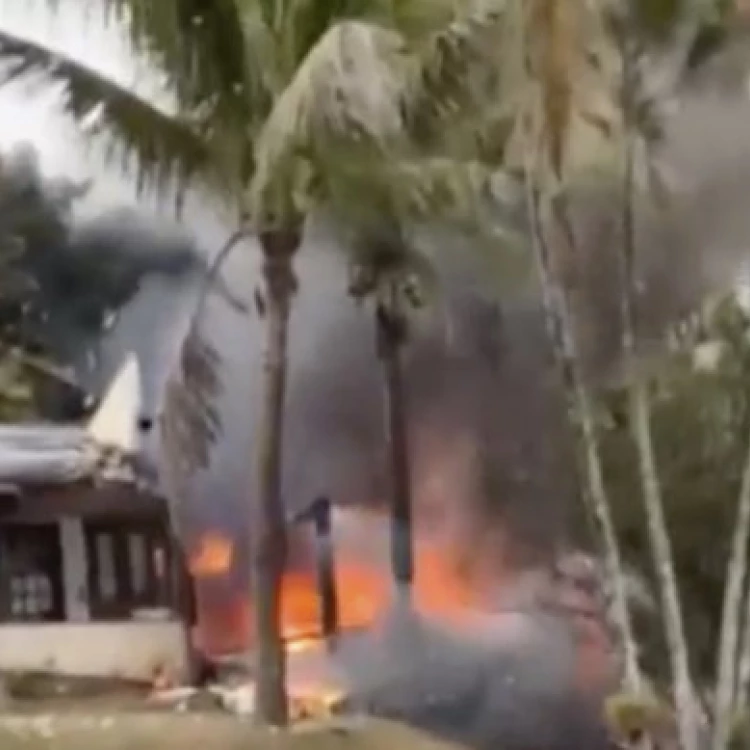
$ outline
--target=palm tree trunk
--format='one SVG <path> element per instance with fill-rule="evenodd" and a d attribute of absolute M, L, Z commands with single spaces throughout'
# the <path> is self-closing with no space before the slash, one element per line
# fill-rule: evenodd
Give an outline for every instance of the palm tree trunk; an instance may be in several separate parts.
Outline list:
<path fill-rule="evenodd" d="M 312 519 L 316 538 L 316 561 L 321 617 L 321 628 L 322 634 L 330 650 L 335 647 L 339 632 L 339 615 L 338 592 L 336 586 L 334 554 L 332 534 L 331 503 L 330 499 L 326 497 L 321 497 L 316 502 L 314 514 Z"/>
<path fill-rule="evenodd" d="M 413 576 L 414 572 L 413 553 L 411 478 L 407 428 L 406 399 L 401 367 L 401 350 L 405 337 L 405 322 L 396 291 L 392 290 L 388 303 L 378 303 L 376 310 L 376 330 L 378 354 L 383 368 L 386 408 L 386 427 L 391 473 L 391 556 L 397 603 L 411 606 Z"/>
<path fill-rule="evenodd" d="M 256 712 L 259 720 L 265 724 L 283 726 L 289 721 L 285 679 L 286 661 L 281 618 L 281 591 L 287 551 L 287 528 L 281 488 L 284 414 L 287 368 L 288 328 L 291 304 L 296 284 L 292 265 L 293 257 L 300 243 L 300 234 L 296 232 L 273 231 L 261 235 L 265 289 L 266 341 L 262 413 L 257 436 L 257 504 L 252 527 L 252 572 L 257 660 Z"/>
<path fill-rule="evenodd" d="M 736 688 L 734 698 L 734 709 L 741 709 L 747 706 L 750 699 L 750 583 L 745 593 L 744 600 L 744 621 L 742 625 L 742 641 L 739 649 L 737 677 L 736 678 Z"/>
<path fill-rule="evenodd" d="M 697 745 L 697 721 L 698 705 L 694 694 L 690 672 L 687 642 L 684 630 L 676 574 L 674 568 L 671 544 L 664 515 L 661 491 L 652 440 L 649 415 L 648 384 L 637 378 L 629 385 L 630 417 L 638 457 L 639 471 L 651 550 L 659 588 L 667 642 L 672 669 L 673 688 L 681 748 L 695 750 Z"/>
<path fill-rule="evenodd" d="M 527 178 L 527 204 L 532 227 L 532 238 L 542 290 L 544 310 L 549 334 L 567 394 L 572 399 L 578 419 L 581 440 L 583 445 L 586 483 L 586 496 L 604 560 L 606 581 L 612 605 L 612 615 L 622 651 L 625 684 L 628 690 L 638 694 L 643 687 L 638 661 L 638 650 L 628 605 L 622 559 L 608 495 L 604 481 L 592 401 L 580 373 L 574 329 L 564 284 L 554 282 L 547 242 L 542 228 L 537 200 L 530 179 Z"/>
<path fill-rule="evenodd" d="M 636 369 L 636 321 L 634 301 L 636 294 L 634 270 L 635 248 L 634 180 L 635 158 L 632 132 L 626 134 L 623 209 L 623 239 L 621 257 L 622 280 L 621 301 L 623 336 L 623 350 L 627 372 L 631 429 L 638 459 L 638 468 L 651 551 L 659 588 L 667 643 L 671 662 L 674 699 L 681 750 L 696 750 L 698 740 L 697 731 L 698 704 L 694 694 L 689 664 L 689 658 L 671 544 L 664 514 L 661 489 L 651 431 L 648 381 Z M 637 74 L 628 50 L 623 47 L 623 111 L 629 120 L 636 82 L 633 77 Z"/>
<path fill-rule="evenodd" d="M 10 710 L 12 705 L 12 699 L 7 684 L 6 678 L 0 675 L 0 713 L 2 713 Z"/>
<path fill-rule="evenodd" d="M 738 655 L 742 659 L 743 654 L 738 653 L 745 583 L 747 576 L 747 548 L 750 535 L 750 435 L 748 449 L 738 501 L 736 519 L 730 556 L 728 561 L 723 605 L 713 712 L 712 750 L 725 750 L 729 743 L 739 670 L 741 676 L 743 664 L 741 659 L 738 671 L 737 663 Z"/>

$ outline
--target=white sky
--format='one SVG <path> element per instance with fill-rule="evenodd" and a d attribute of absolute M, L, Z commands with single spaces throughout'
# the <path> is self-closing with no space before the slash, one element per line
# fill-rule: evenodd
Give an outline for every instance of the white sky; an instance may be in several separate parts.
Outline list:
<path fill-rule="evenodd" d="M 137 196 L 132 182 L 119 165 L 106 165 L 102 157 L 102 151 L 81 136 L 75 123 L 61 112 L 59 94 L 53 88 L 19 83 L 0 88 L 0 152 L 20 142 L 32 142 L 39 151 L 43 171 L 49 176 L 61 176 L 73 179 L 93 179 L 92 188 L 80 210 L 85 213 L 126 205 L 137 205 L 147 213 L 160 213 L 155 200 Z M 60 51 L 145 96 L 159 96 L 158 78 L 134 59 L 125 34 L 105 21 L 99 0 L 61 0 L 59 13 L 51 14 L 48 0 L 0 0 L 0 29 Z M 163 321 L 143 320 L 144 315 L 153 315 L 154 306 L 133 304 L 128 309 L 128 326 L 120 325 L 110 335 L 116 359 L 120 350 L 141 349 L 149 359 L 148 368 L 162 370 L 169 366 L 172 351 L 181 339 L 183 315 L 175 313 L 165 299 Z M 226 232 L 216 217 L 202 207 L 195 212 L 192 207 L 185 221 L 207 251 L 212 253 L 222 242 Z M 162 215 L 173 220 L 172 202 L 164 201 Z M 166 340 L 170 346 L 155 344 L 160 340 Z"/>
<path fill-rule="evenodd" d="M 17 142 L 30 141 L 39 149 L 45 173 L 76 178 L 95 178 L 91 201 L 99 206 L 134 201 L 134 194 L 131 184 L 116 168 L 105 168 L 95 146 L 85 143 L 74 124 L 60 113 L 58 96 L 52 88 L 15 84 L 0 90 L 0 147 L 6 148 Z M 158 80 L 141 64 L 137 64 L 131 52 L 126 36 L 111 23 L 106 23 L 100 3 L 89 0 L 68 1 L 60 3 L 65 12 L 50 13 L 48 0 L 0 0 L 0 29 L 59 50 L 93 68 L 98 72 L 147 96 L 158 94 Z"/>

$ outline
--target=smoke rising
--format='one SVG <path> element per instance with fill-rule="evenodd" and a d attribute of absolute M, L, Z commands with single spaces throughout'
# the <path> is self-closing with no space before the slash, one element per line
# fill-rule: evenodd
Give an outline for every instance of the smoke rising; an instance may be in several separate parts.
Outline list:
<path fill-rule="evenodd" d="M 696 312 L 710 294 L 725 293 L 736 284 L 742 268 L 747 265 L 750 235 L 750 220 L 745 197 L 750 186 L 750 143 L 746 136 L 750 122 L 750 101 L 745 86 L 722 79 L 722 85 L 702 75 L 681 94 L 664 125 L 664 139 L 654 150 L 652 158 L 665 191 L 661 195 L 644 183 L 635 200 L 636 248 L 636 271 L 639 287 L 636 305 L 640 351 L 646 361 L 661 353 L 666 329 Z M 622 240 L 622 192 L 616 187 L 598 182 L 580 190 L 572 202 L 573 221 L 579 253 L 573 292 L 576 300 L 587 373 L 592 384 L 619 384 L 623 378 L 619 297 L 621 287 L 617 256 Z"/>
<path fill-rule="evenodd" d="M 418 506 L 447 506 L 469 526 L 487 528 L 489 518 L 513 527 L 512 540 L 533 558 L 550 554 L 565 537 L 569 503 L 576 493 L 573 456 L 562 396 L 545 336 L 537 298 L 524 289 L 493 298 L 486 268 L 478 261 L 450 255 L 450 240 L 433 232 L 434 255 L 439 274 L 440 298 L 415 325 L 405 364 Z M 750 104 L 742 91 L 712 93 L 691 84 L 666 123 L 664 141 L 654 154 L 670 190 L 664 205 L 644 193 L 637 201 L 640 345 L 645 356 L 658 355 L 666 329 L 697 309 L 707 293 L 729 288 L 745 258 L 745 240 L 750 234 L 744 196 L 750 174 L 750 152 L 744 134 L 750 121 Z M 284 486 L 285 502 L 297 510 L 319 493 L 330 494 L 337 504 L 373 506 L 383 502 L 387 476 L 382 428 L 382 396 L 371 315 L 346 297 L 345 265 L 330 238 L 320 234 L 308 237 L 299 259 L 300 290 L 293 313 Z M 203 327 L 225 357 L 224 438 L 216 450 L 213 469 L 195 483 L 187 514 L 229 530 L 246 526 L 252 501 L 252 434 L 261 395 L 259 377 L 264 326 L 255 315 L 240 317 L 218 304 L 212 305 Z M 575 292 L 583 338 L 583 356 L 589 381 L 601 387 L 619 383 L 622 365 L 617 251 L 622 203 L 615 187 L 597 184 L 579 190 L 571 203 L 579 257 Z M 259 282 L 256 247 L 250 244 L 225 269 L 249 303 Z M 451 487 L 438 504 L 436 486 Z M 221 498 L 210 505 L 200 498 Z"/>
<path fill-rule="evenodd" d="M 442 290 L 430 316 L 418 322 L 406 358 L 416 500 L 424 527 L 458 531 L 459 548 L 492 556 L 493 540 L 478 543 L 486 529 L 499 528 L 516 564 L 549 559 L 566 538 L 568 505 L 576 496 L 570 433 L 536 298 L 507 292 L 499 301 L 488 295 L 483 270 L 435 251 Z M 344 264 L 329 239 L 312 235 L 299 257 L 300 293 L 293 312 L 284 491 L 289 510 L 298 509 L 322 491 L 344 506 L 382 507 L 385 501 L 386 471 L 382 427 L 382 397 L 371 315 L 347 299 Z M 750 180 L 750 105 L 737 89 L 714 94 L 700 87 L 686 91 L 667 125 L 665 142 L 656 153 L 672 190 L 666 209 L 645 196 L 637 203 L 641 339 L 645 353 L 658 353 L 664 329 L 695 309 L 705 293 L 729 286 L 744 260 L 750 225 L 744 197 Z M 559 702 L 578 700 L 570 690 L 570 649 L 564 634 L 532 617 L 525 648 L 483 647 L 427 630 L 413 639 L 388 641 L 368 657 L 352 655 L 355 675 L 380 675 L 379 662 L 395 682 L 374 702 L 377 712 L 407 711 L 418 723 L 458 726 L 492 746 L 544 748 L 577 736 L 560 728 L 582 714 Z M 124 350 L 133 348 L 142 356 L 148 410 L 155 410 L 197 287 L 201 252 L 180 232 L 122 212 L 74 229 L 74 243 L 86 257 L 99 252 L 103 279 L 108 274 L 108 247 L 146 267 L 113 331 L 100 343 L 99 365 L 90 371 L 81 352 L 80 369 L 94 390 L 105 384 Z M 190 536 L 211 525 L 230 532 L 240 544 L 235 575 L 237 585 L 247 586 L 247 531 L 252 505 L 252 441 L 259 402 L 263 324 L 255 314 L 240 316 L 219 299 L 213 299 L 202 329 L 222 353 L 225 390 L 220 403 L 225 428 L 210 470 L 198 478 L 178 509 Z M 583 352 L 589 379 L 597 385 L 617 382 L 621 370 L 617 262 L 619 204 L 617 191 L 597 185 L 572 201 L 580 256 L 577 307 L 586 326 Z M 250 243 L 227 264 L 226 276 L 249 304 L 259 281 L 256 246 Z M 544 718 L 552 736 L 530 746 L 525 738 L 544 730 L 535 717 L 561 714 L 563 724 Z M 525 688 L 511 696 L 502 680 L 515 673 Z M 513 716 L 534 723 L 512 736 Z M 453 718 L 446 706 L 458 693 L 459 718 Z M 427 684 L 439 694 L 414 705 Z M 497 625 L 498 633 L 518 632 L 507 619 Z M 223 238 L 212 235 L 207 251 L 219 246 Z M 378 691 L 370 683 L 361 686 L 363 695 Z M 598 732 L 594 722 L 584 732 Z"/>
<path fill-rule="evenodd" d="M 0 303 L 0 323 L 4 342 L 48 359 L 65 373 L 72 369 L 83 394 L 72 384 L 44 381 L 35 386 L 35 407 L 39 418 L 57 420 L 79 419 L 111 379 L 127 351 L 134 351 L 152 363 L 142 384 L 147 410 L 152 410 L 161 384 L 152 374 L 171 367 L 172 361 L 162 355 L 165 348 L 159 337 L 160 324 L 169 325 L 182 301 L 189 301 L 190 286 L 205 272 L 205 263 L 192 238 L 178 227 L 148 219 L 140 212 L 125 208 L 81 216 L 77 210 L 92 188 L 92 182 L 76 183 L 64 177 L 51 177 L 43 172 L 36 147 L 22 143 L 1 154 L 0 216 L 6 284 Z"/>
<path fill-rule="evenodd" d="M 582 651 L 581 636 L 573 620 L 553 610 L 539 608 L 538 594 L 545 581 L 537 575 L 535 582 L 518 579 L 518 586 L 537 593 L 536 606 L 532 597 L 525 607 L 513 608 L 510 602 L 493 614 L 479 616 L 456 631 L 425 621 L 414 620 L 403 612 L 394 611 L 374 634 L 343 641 L 335 657 L 349 678 L 350 699 L 348 708 L 410 723 L 442 737 L 482 749 L 500 746 L 514 750 L 553 750 L 571 747 L 606 748 L 606 734 L 600 720 L 599 701 L 608 677 L 581 678 Z"/>
<path fill-rule="evenodd" d="M 489 298 L 480 273 L 460 272 L 437 251 L 442 297 L 427 321 L 419 320 L 406 358 L 409 393 L 416 501 L 422 524 L 459 530 L 463 548 L 483 556 L 479 530 L 501 527 L 504 541 L 516 546 L 513 563 L 549 558 L 566 538 L 566 503 L 576 496 L 573 462 L 562 397 L 545 337 L 537 299 L 524 294 L 505 294 L 500 301 Z M 353 706 L 408 721 L 479 747 L 539 748 L 600 747 L 606 742 L 596 716 L 597 703 L 574 689 L 574 653 L 565 623 L 538 613 L 497 616 L 484 641 L 475 632 L 458 637 L 421 625 L 386 624 L 380 639 L 341 654 L 354 688 Z M 717 94 L 694 88 L 686 90 L 667 124 L 665 141 L 655 152 L 671 191 L 664 206 L 644 194 L 637 202 L 640 345 L 645 356 L 659 356 L 666 328 L 697 309 L 705 295 L 731 287 L 744 260 L 750 231 L 744 197 L 750 176 L 750 157 L 746 137 L 750 107 L 737 91 Z M 326 242 L 315 237 L 303 250 L 300 260 L 301 293 L 294 314 L 284 488 L 287 505 L 297 508 L 324 491 L 342 505 L 376 507 L 383 504 L 385 482 L 380 385 L 370 316 L 346 299 L 343 266 Z M 597 185 L 580 191 L 572 203 L 579 258 L 575 292 L 579 319 L 585 321 L 583 353 L 588 379 L 599 387 L 619 383 L 622 365 L 617 254 L 621 203 L 618 190 Z M 231 458 L 228 444 L 251 447 L 253 405 L 261 397 L 257 376 L 262 340 L 261 322 L 234 321 L 233 333 L 219 325 L 221 312 L 214 309 L 211 326 L 238 347 L 227 362 L 227 391 L 224 397 L 227 443 L 219 448 L 213 478 L 202 479 L 213 491 L 195 494 L 194 512 L 231 530 L 250 515 L 252 478 L 246 450 Z M 232 277 L 247 273 L 248 292 L 259 281 L 249 255 L 234 262 Z M 209 508 L 199 497 L 219 498 Z"/>

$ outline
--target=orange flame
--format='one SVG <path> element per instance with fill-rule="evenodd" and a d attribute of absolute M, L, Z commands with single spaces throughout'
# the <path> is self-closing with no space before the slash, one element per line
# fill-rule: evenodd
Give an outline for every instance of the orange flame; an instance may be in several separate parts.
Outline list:
<path fill-rule="evenodd" d="M 444 618 L 459 616 L 477 603 L 478 597 L 467 579 L 459 574 L 450 555 L 443 548 L 420 541 L 415 546 L 415 570 L 414 595 L 417 608 L 426 615 Z M 374 623 L 387 609 L 391 595 L 391 579 L 387 570 L 352 559 L 350 554 L 336 557 L 335 576 L 340 627 L 344 629 L 364 628 Z M 289 570 L 284 575 L 281 594 L 281 613 L 284 638 L 290 642 L 320 636 L 320 615 L 321 607 L 315 573 L 309 570 Z M 232 604 L 214 602 L 201 604 L 199 595 L 199 626 L 201 646 L 208 651 L 230 651 L 245 647 L 252 631 L 252 614 L 250 598 L 233 597 Z M 201 537 L 194 554 L 189 558 L 189 570 L 196 579 L 220 578 L 230 572 L 234 558 L 234 548 L 231 540 L 219 532 L 211 531 Z"/>
<path fill-rule="evenodd" d="M 195 645 L 211 658 L 246 650 L 254 641 L 252 598 L 232 588 L 228 577 L 235 559 L 235 550 L 231 539 L 212 530 L 202 537 L 189 561 L 189 569 L 196 581 L 198 623 L 195 634 Z M 461 626 L 463 618 L 472 618 L 492 601 L 498 582 L 498 571 L 505 568 L 496 557 L 491 574 L 480 562 L 489 558 L 485 550 L 471 549 L 474 554 L 467 569 L 462 569 L 450 544 L 417 538 L 415 542 L 415 575 L 413 594 L 417 610 L 425 617 Z M 385 615 L 391 602 L 392 580 L 387 565 L 355 558 L 363 550 L 339 549 L 335 558 L 335 577 L 340 628 L 346 630 L 370 627 Z M 321 605 L 315 571 L 294 569 L 284 573 L 281 589 L 281 609 L 282 631 L 290 656 L 321 644 Z M 576 675 L 581 685 L 602 685 L 611 679 L 616 667 L 611 657 L 608 635 L 595 619 L 577 617 L 575 623 L 580 649 Z M 579 594 L 561 594 L 559 603 L 571 607 L 573 611 L 585 610 L 586 601 L 578 600 Z M 316 700 L 327 691 L 326 686 L 303 686 Z M 499 547 L 495 538 L 485 541 L 496 553 Z"/>
<path fill-rule="evenodd" d="M 207 577 L 224 575 L 231 569 L 234 556 L 234 549 L 231 540 L 217 532 L 208 532 L 200 538 L 196 552 L 190 557 L 188 567 L 191 574 L 195 577 Z"/>

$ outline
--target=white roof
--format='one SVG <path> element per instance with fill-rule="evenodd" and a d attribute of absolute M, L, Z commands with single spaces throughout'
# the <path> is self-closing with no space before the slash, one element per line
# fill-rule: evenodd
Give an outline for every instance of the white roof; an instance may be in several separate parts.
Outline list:
<path fill-rule="evenodd" d="M 0 425 L 0 486 L 61 484 L 97 478 L 114 481 L 134 482 L 142 480 L 138 470 L 146 465 L 139 459 L 138 418 L 140 407 L 140 376 L 137 360 L 130 354 L 116 375 L 99 408 L 87 426 L 68 426 L 53 424 L 19 425 Z"/>

